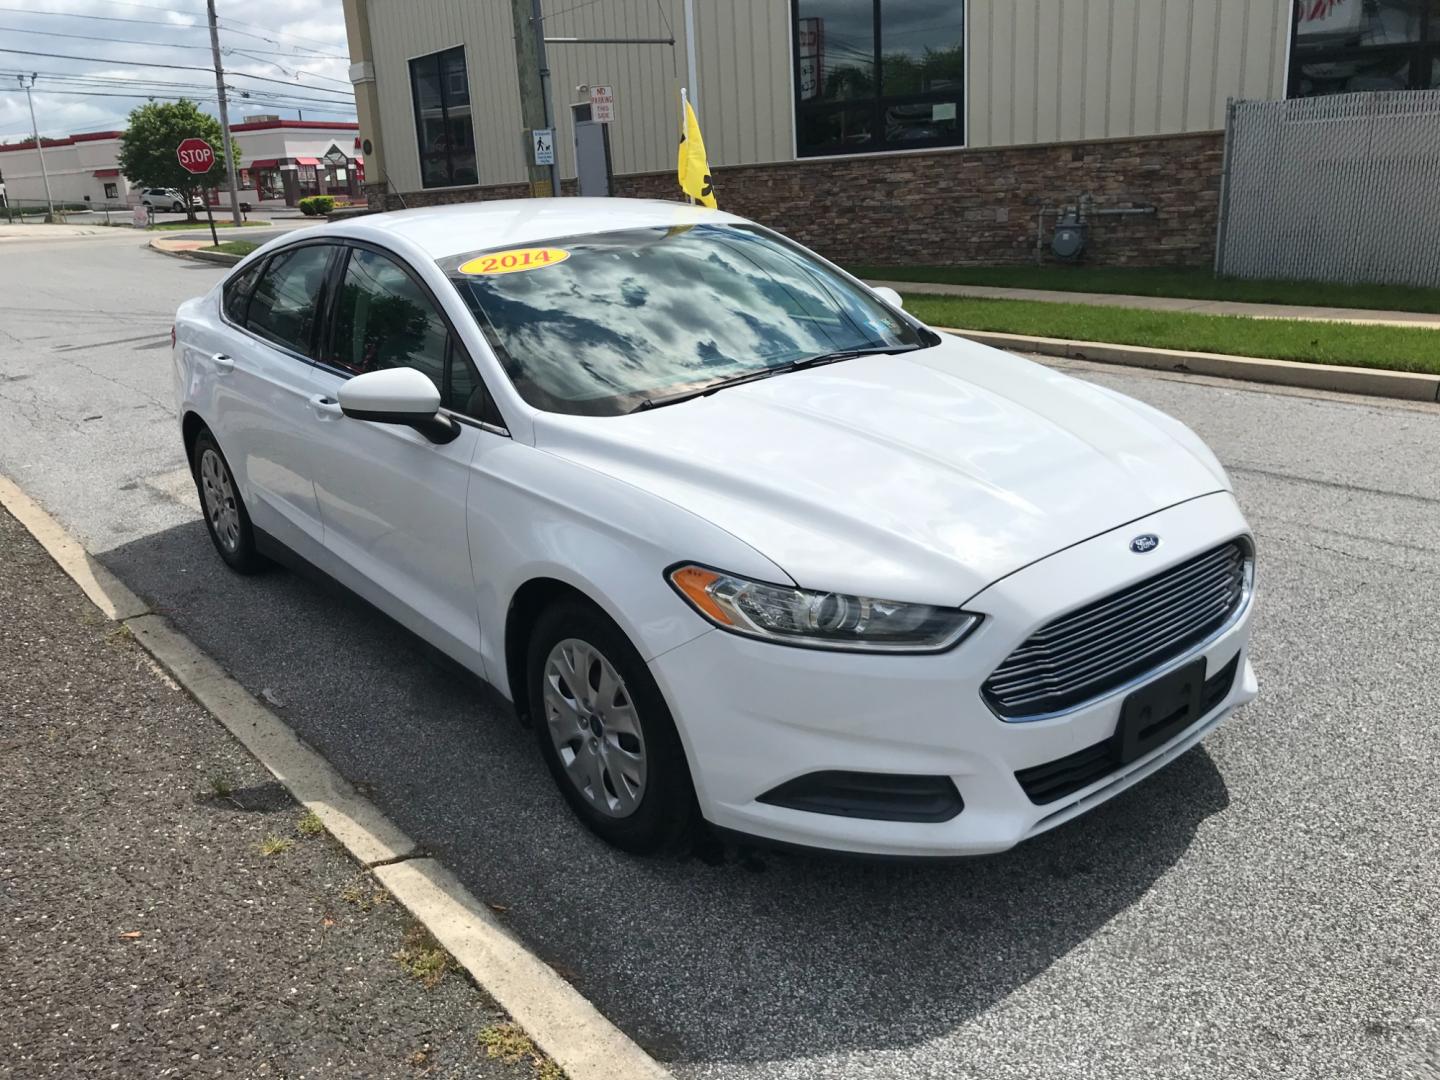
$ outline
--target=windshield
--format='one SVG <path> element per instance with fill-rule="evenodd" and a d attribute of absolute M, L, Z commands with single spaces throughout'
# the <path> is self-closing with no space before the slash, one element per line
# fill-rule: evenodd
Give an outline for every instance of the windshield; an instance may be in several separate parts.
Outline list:
<path fill-rule="evenodd" d="M 698 225 L 633 229 L 546 241 L 544 246 L 477 253 L 444 260 L 440 264 L 458 288 L 521 395 L 536 408 L 573 414 L 612 415 L 627 412 L 642 403 L 835 352 L 883 349 L 903 350 L 931 344 L 930 336 L 898 316 L 864 288 L 850 282 L 789 241 L 756 226 Z"/>

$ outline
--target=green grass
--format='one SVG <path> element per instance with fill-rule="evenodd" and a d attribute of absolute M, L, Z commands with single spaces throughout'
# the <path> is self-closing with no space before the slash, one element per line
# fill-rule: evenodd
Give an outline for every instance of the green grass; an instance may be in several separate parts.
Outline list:
<path fill-rule="evenodd" d="M 867 266 L 846 267 L 858 276 L 872 280 L 907 281 L 1212 300 L 1440 313 L 1440 289 L 1382 285 L 1348 285 L 1332 283 L 1215 278 L 1209 269 L 1042 266 L 969 267 Z"/>
<path fill-rule="evenodd" d="M 200 250 L 241 256 L 246 255 L 257 249 L 260 245 L 254 242 L 235 240 L 237 241 L 223 241 L 217 245 L 210 245 Z"/>
<path fill-rule="evenodd" d="M 910 294 L 905 297 L 905 308 L 932 326 L 958 328 L 1234 355 L 1440 374 L 1440 329 L 1413 328 L 1191 314 L 1046 302 L 939 297 Z"/>
<path fill-rule="evenodd" d="M 202 217 L 195 222 L 169 222 L 153 225 L 148 228 L 154 231 L 181 231 L 208 230 L 209 222 Z M 250 220 L 243 223 L 242 227 L 271 227 L 272 223 L 268 221 Z M 232 220 L 226 220 L 222 221 L 217 219 L 214 224 L 217 229 L 232 228 L 236 227 Z"/>

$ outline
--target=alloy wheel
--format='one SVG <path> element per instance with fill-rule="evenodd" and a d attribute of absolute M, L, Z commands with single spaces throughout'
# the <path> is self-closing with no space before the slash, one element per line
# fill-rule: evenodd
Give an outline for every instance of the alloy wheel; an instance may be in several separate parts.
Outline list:
<path fill-rule="evenodd" d="M 241 524 L 232 481 L 225 463 L 214 449 L 207 447 L 202 453 L 200 461 L 200 481 L 206 515 L 217 539 L 225 551 L 233 553 L 238 549 L 241 532 Z"/>
<path fill-rule="evenodd" d="M 593 808 L 610 818 L 625 818 L 636 811 L 645 792 L 647 765 L 643 735 L 632 697 L 614 666 L 597 648 L 581 640 L 567 637 L 554 645 L 545 661 L 543 691 L 548 732 L 567 778 Z"/>

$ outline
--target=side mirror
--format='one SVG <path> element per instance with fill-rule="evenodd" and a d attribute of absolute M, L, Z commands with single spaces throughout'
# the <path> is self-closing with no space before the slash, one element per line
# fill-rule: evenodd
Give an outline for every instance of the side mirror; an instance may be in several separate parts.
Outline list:
<path fill-rule="evenodd" d="M 875 295 L 888 305 L 898 310 L 904 310 L 903 298 L 897 291 L 889 287 L 879 286 L 872 289 Z"/>
<path fill-rule="evenodd" d="M 368 372 L 353 377 L 339 387 L 338 398 L 342 413 L 347 417 L 381 423 L 401 424 L 412 427 L 434 443 L 448 443 L 458 436 L 460 427 L 447 417 L 439 415 L 440 395 L 430 378 L 413 368 L 402 367 Z"/>

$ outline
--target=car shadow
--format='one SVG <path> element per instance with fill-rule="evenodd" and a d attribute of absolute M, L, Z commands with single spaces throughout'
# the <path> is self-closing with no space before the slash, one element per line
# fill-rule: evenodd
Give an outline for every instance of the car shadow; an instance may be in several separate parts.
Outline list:
<path fill-rule="evenodd" d="M 603 1012 L 660 1059 L 682 1063 L 767 1062 L 864 1049 L 904 1048 L 941 1036 L 1031 981 L 1137 901 L 1185 852 L 1202 820 L 1228 805 L 1226 783 L 1202 747 L 1088 815 L 1000 855 L 945 863 L 867 861 L 702 844 L 689 859 L 641 860 L 608 849 L 573 819 L 540 760 L 531 735 L 492 692 L 434 657 L 427 646 L 371 607 L 331 586 L 279 569 L 244 579 L 228 571 L 213 553 L 202 523 L 195 521 L 109 551 L 100 560 L 264 700 L 423 846 L 434 853 Z"/>

